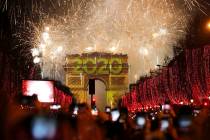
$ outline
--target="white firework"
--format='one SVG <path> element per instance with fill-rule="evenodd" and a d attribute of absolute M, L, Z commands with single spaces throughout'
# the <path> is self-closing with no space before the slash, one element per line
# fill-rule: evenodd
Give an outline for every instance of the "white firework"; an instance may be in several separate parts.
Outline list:
<path fill-rule="evenodd" d="M 66 54 L 71 54 L 96 51 L 100 52 L 121 53 L 128 54 L 130 67 L 130 82 L 135 82 L 137 77 L 147 74 L 152 70 L 157 69 L 156 65 L 160 65 L 164 63 L 164 58 L 174 58 L 173 47 L 178 46 L 177 42 L 185 37 L 186 30 L 190 16 L 188 11 L 200 6 L 198 0 L 185 0 L 181 2 L 181 4 L 185 4 L 188 8 L 187 9 L 180 7 L 180 0 L 110 0 L 94 0 L 87 2 L 81 1 L 79 4 L 63 9 L 67 11 L 65 15 L 59 16 L 52 18 L 47 17 L 39 24 L 39 28 L 36 32 L 34 47 L 39 49 L 42 55 L 42 69 L 44 77 L 51 77 L 62 81 L 64 77 L 63 68 L 64 61 Z"/>

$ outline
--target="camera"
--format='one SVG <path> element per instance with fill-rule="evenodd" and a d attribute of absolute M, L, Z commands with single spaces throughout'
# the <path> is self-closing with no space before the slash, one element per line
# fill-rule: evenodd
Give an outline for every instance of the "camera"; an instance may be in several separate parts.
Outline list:
<path fill-rule="evenodd" d="M 33 119 L 31 127 L 31 131 L 33 138 L 38 140 L 39 139 L 51 139 L 55 136 L 57 127 L 56 125 L 56 121 L 54 119 L 45 117 L 43 116 L 38 116 Z"/>
<path fill-rule="evenodd" d="M 91 113 L 92 115 L 97 116 L 98 115 L 98 111 L 96 107 L 94 107 L 93 109 L 92 107 Z"/>
<path fill-rule="evenodd" d="M 79 110 L 78 106 L 75 106 L 73 110 L 73 115 L 77 115 L 78 114 L 78 110 Z"/>
<path fill-rule="evenodd" d="M 105 107 L 105 111 L 106 113 L 110 113 L 111 112 L 111 108 L 109 107 Z"/>
<path fill-rule="evenodd" d="M 119 119 L 120 115 L 120 114 L 119 110 L 115 109 L 111 111 L 112 122 L 113 121 L 117 121 Z"/>
<path fill-rule="evenodd" d="M 146 122 L 146 121 L 145 117 L 141 116 L 137 116 L 136 119 L 136 124 L 141 128 L 143 128 L 145 126 Z"/>
<path fill-rule="evenodd" d="M 191 124 L 192 123 L 190 118 L 188 117 L 184 117 L 180 118 L 178 123 L 179 123 L 180 128 L 189 128 Z"/>
<path fill-rule="evenodd" d="M 164 104 L 166 105 L 162 105 L 162 109 L 165 110 L 170 110 L 170 105 L 168 104 Z"/>
<path fill-rule="evenodd" d="M 160 126 L 161 131 L 166 131 L 167 130 L 169 126 L 169 122 L 168 118 L 163 118 L 161 121 L 161 128 Z"/>
<path fill-rule="evenodd" d="M 59 110 L 61 107 L 61 105 L 51 105 L 50 108 L 52 110 Z"/>

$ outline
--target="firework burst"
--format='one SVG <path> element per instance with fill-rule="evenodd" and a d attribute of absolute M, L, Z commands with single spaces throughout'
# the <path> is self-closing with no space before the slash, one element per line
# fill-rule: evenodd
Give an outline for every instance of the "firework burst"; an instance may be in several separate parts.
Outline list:
<path fill-rule="evenodd" d="M 177 42 L 185 37 L 187 25 L 190 18 L 190 13 L 198 9 L 202 11 L 204 8 L 199 0 L 122 0 L 91 0 L 87 1 L 81 0 L 51 0 L 47 3 L 52 7 L 47 9 L 50 12 L 45 12 L 44 6 L 39 7 L 33 3 L 32 8 L 42 19 L 35 23 L 31 22 L 30 26 L 34 27 L 29 29 L 30 34 L 33 30 L 33 37 L 27 40 L 33 45 L 32 54 L 36 53 L 36 61 L 39 56 L 40 58 L 43 75 L 44 76 L 62 80 L 64 75 L 63 72 L 63 66 L 66 54 L 71 54 L 96 51 L 100 52 L 121 53 L 128 54 L 130 67 L 130 82 L 137 80 L 139 76 L 144 75 L 157 68 L 156 66 L 165 63 L 165 58 L 172 59 L 174 55 L 173 50 L 173 46 L 178 46 Z M 46 5 L 46 1 L 42 0 L 39 4 Z M 7 3 L 3 4 L 3 9 L 7 8 Z"/>

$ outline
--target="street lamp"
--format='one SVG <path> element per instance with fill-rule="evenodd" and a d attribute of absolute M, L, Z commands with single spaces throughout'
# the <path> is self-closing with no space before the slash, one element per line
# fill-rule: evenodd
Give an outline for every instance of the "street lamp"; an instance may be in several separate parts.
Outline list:
<path fill-rule="evenodd" d="M 191 99 L 190 102 L 193 103 L 194 101 L 195 100 Z"/>
<path fill-rule="evenodd" d="M 209 20 L 207 24 L 207 28 L 210 32 L 210 21 Z"/>

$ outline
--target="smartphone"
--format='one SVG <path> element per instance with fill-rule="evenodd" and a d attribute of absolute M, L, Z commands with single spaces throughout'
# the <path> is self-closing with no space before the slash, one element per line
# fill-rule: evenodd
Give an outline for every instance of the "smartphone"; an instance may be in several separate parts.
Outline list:
<path fill-rule="evenodd" d="M 169 125 L 169 120 L 167 119 L 162 119 L 161 122 L 161 128 L 160 126 L 161 131 L 166 131 L 168 129 Z"/>
<path fill-rule="evenodd" d="M 34 100 L 32 96 L 21 96 L 20 99 L 20 104 L 24 106 L 34 106 Z"/>
<path fill-rule="evenodd" d="M 120 116 L 120 114 L 119 110 L 115 109 L 111 111 L 111 117 L 113 122 L 114 120 L 114 122 L 118 120 Z"/>
<path fill-rule="evenodd" d="M 162 105 L 162 110 L 166 111 L 165 110 L 167 111 L 170 110 L 170 105 L 168 104 L 164 104 L 166 105 Z"/>
<path fill-rule="evenodd" d="M 142 128 L 145 126 L 146 122 L 146 121 L 145 117 L 141 116 L 137 116 L 136 118 L 136 122 L 139 127 Z"/>
<path fill-rule="evenodd" d="M 77 115 L 78 113 L 78 108 L 79 110 L 78 106 L 75 106 L 73 111 L 73 115 Z"/>
<path fill-rule="evenodd" d="M 50 108 L 52 110 L 59 110 L 61 107 L 61 105 L 51 105 Z"/>
<path fill-rule="evenodd" d="M 56 122 L 55 120 L 51 118 L 41 117 L 35 117 L 33 121 L 32 120 L 31 132 L 34 139 L 51 139 L 55 136 L 57 127 L 56 126 Z"/>
<path fill-rule="evenodd" d="M 97 116 L 98 115 L 98 111 L 96 107 L 94 107 L 93 109 L 92 107 L 91 113 L 92 115 Z"/>
<path fill-rule="evenodd" d="M 180 128 L 189 128 L 191 126 L 192 122 L 190 117 L 181 117 L 178 122 Z"/>
<path fill-rule="evenodd" d="M 199 109 L 194 109 L 193 112 L 194 117 L 199 116 L 197 115 L 201 112 L 200 111 Z"/>
<path fill-rule="evenodd" d="M 105 111 L 106 113 L 110 113 L 111 112 L 111 108 L 109 107 L 105 107 Z"/>

